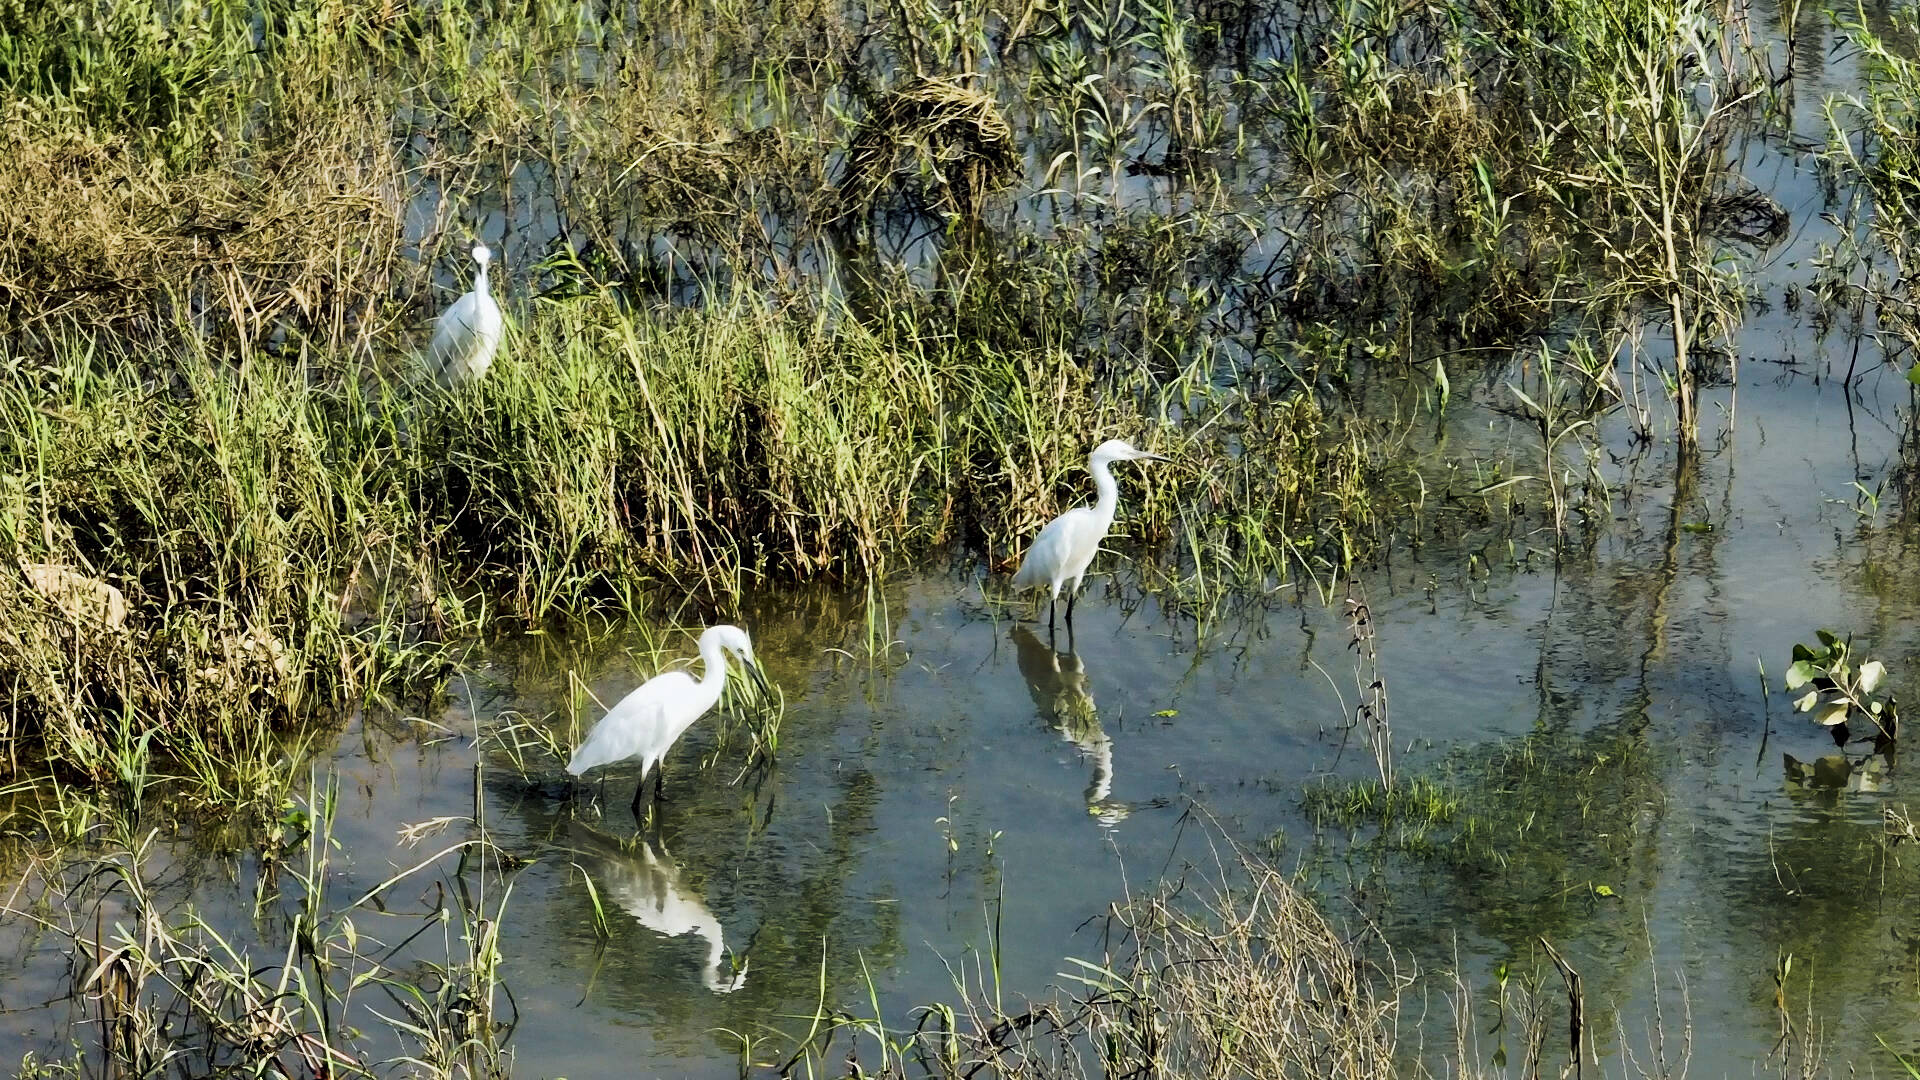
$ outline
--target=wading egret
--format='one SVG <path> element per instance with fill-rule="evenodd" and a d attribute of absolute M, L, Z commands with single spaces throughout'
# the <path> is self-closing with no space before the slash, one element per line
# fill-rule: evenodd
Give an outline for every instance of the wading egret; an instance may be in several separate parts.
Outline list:
<path fill-rule="evenodd" d="M 1050 586 L 1049 627 L 1054 623 L 1054 607 L 1065 584 L 1068 597 L 1066 620 L 1071 624 L 1075 595 L 1082 579 L 1112 524 L 1117 507 L 1117 484 L 1109 468 L 1113 461 L 1165 461 L 1165 457 L 1136 449 L 1124 441 L 1115 439 L 1104 442 L 1090 455 L 1089 466 L 1098 493 L 1095 505 L 1067 510 L 1043 528 L 1025 554 L 1011 584 L 1017 589 Z"/>
<path fill-rule="evenodd" d="M 725 686 L 727 653 L 739 658 L 745 672 L 761 680 L 747 632 L 729 624 L 708 627 L 699 638 L 699 652 L 705 668 L 698 681 L 682 671 L 665 672 L 650 679 L 611 708 L 572 755 L 566 770 L 577 778 L 596 767 L 634 759 L 643 762 L 632 806 L 636 821 L 648 771 L 653 770 L 655 801 L 662 797 L 664 757 L 685 731 L 719 701 Z"/>
<path fill-rule="evenodd" d="M 502 314 L 490 294 L 488 272 L 491 256 L 489 248 L 481 243 L 470 252 L 479 266 L 472 290 L 462 295 L 439 317 L 429 351 L 430 368 L 441 385 L 452 388 L 478 380 L 491 364 L 503 333 Z"/>
<path fill-rule="evenodd" d="M 727 961 L 723 927 L 702 897 L 681 879 L 681 869 L 662 845 L 643 840 L 636 853 L 609 854 L 599 866 L 604 891 L 611 901 L 643 926 L 665 938 L 676 939 L 690 933 L 699 937 L 706 945 L 700 980 L 707 990 L 720 995 L 740 990 L 747 978 L 747 963 L 744 957 L 737 972 Z"/>

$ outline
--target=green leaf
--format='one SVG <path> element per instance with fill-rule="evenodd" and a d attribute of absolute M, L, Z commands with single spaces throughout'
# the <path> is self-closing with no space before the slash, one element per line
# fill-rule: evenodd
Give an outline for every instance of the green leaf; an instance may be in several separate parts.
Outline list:
<path fill-rule="evenodd" d="M 1434 358 L 1434 383 L 1439 395 L 1439 406 L 1441 411 L 1445 411 L 1450 395 L 1450 383 L 1443 362 L 1438 356 Z"/>
<path fill-rule="evenodd" d="M 1617 895 L 1615 891 L 1608 885 L 1603 884 L 1595 886 L 1594 891 L 1598 896 L 1605 897 L 1613 897 Z"/>
<path fill-rule="evenodd" d="M 1795 661 L 1816 659 L 1818 655 L 1809 647 L 1803 644 L 1797 643 L 1793 646 L 1792 655 Z"/>
<path fill-rule="evenodd" d="M 1473 491 L 1473 495 L 1480 496 L 1520 483 L 1541 480 L 1541 477 L 1530 475 L 1515 475 L 1504 480 L 1491 483 Z"/>
<path fill-rule="evenodd" d="M 1860 686 L 1863 691 L 1869 693 L 1873 692 L 1884 678 L 1886 669 L 1883 663 L 1879 661 L 1870 661 L 1860 667 L 1859 678 Z"/>
<path fill-rule="evenodd" d="M 1884 1037 L 1876 1033 L 1876 1039 L 1883 1048 L 1888 1051 L 1905 1070 L 1910 1078 L 1920 1079 L 1920 1067 L 1902 1055 L 1886 1042 Z M 1911 371 L 1908 379 L 1914 378 Z M 1920 365 L 1917 365 L 1915 370 L 1920 370 Z"/>
<path fill-rule="evenodd" d="M 1151 715 L 1160 718 L 1170 718 L 1178 716 L 1178 710 L 1170 708 L 1156 711 Z"/>
<path fill-rule="evenodd" d="M 1507 385 L 1509 390 L 1532 412 L 1538 416 L 1545 417 L 1546 413 L 1544 409 L 1510 381 Z"/>
<path fill-rule="evenodd" d="M 1832 726 L 1842 723 L 1846 720 L 1849 710 L 1849 705 L 1845 702 L 1831 703 L 1827 710 L 1818 717 L 1818 722 L 1825 726 Z"/>
<path fill-rule="evenodd" d="M 1789 691 L 1797 690 L 1813 678 L 1816 672 L 1812 664 L 1806 660 L 1797 660 L 1787 670 L 1785 676 L 1785 688 Z"/>
<path fill-rule="evenodd" d="M 1796 700 L 1794 704 L 1795 710 L 1799 712 L 1809 712 L 1818 701 L 1818 691 L 1810 691 L 1802 697 Z"/>
<path fill-rule="evenodd" d="M 1916 364 L 1914 367 L 1909 369 L 1906 376 L 1909 382 L 1920 385 L 1920 364 Z"/>
<path fill-rule="evenodd" d="M 1821 629 L 1816 631 L 1816 635 L 1821 642 L 1823 646 L 1830 648 L 1836 644 L 1838 640 L 1837 636 L 1828 630 Z"/>

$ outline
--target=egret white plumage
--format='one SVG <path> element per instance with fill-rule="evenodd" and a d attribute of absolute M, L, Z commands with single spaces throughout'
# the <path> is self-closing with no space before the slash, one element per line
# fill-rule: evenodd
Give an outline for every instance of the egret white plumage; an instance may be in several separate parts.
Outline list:
<path fill-rule="evenodd" d="M 1065 585 L 1068 599 L 1066 619 L 1071 626 L 1074 599 L 1083 577 L 1110 528 L 1117 509 L 1117 483 L 1109 467 L 1116 461 L 1165 461 L 1162 456 L 1136 449 L 1121 439 L 1106 440 L 1092 452 L 1088 466 L 1096 485 L 1097 499 L 1093 507 L 1080 507 L 1065 512 L 1046 524 L 1027 551 L 1012 581 L 1014 588 L 1050 587 L 1049 626 L 1053 625 L 1055 605 Z"/>
<path fill-rule="evenodd" d="M 719 701 L 727 680 L 727 655 L 737 656 L 747 674 L 761 678 L 747 633 L 736 626 L 722 624 L 708 627 L 699 638 L 699 652 L 705 668 L 698 681 L 682 671 L 665 672 L 650 679 L 613 706 L 591 731 L 571 757 L 566 770 L 576 778 L 597 767 L 636 758 L 643 763 L 632 806 L 637 820 L 647 772 L 653 771 L 655 800 L 660 800 L 663 784 L 663 758 L 687 729 Z"/>
<path fill-rule="evenodd" d="M 479 266 L 472 290 L 462 295 L 439 316 L 429 350 L 429 365 L 434 376 L 442 385 L 450 388 L 477 381 L 491 364 L 501 339 L 504 327 L 502 315 L 489 290 L 490 248 L 480 243 L 470 252 Z"/>

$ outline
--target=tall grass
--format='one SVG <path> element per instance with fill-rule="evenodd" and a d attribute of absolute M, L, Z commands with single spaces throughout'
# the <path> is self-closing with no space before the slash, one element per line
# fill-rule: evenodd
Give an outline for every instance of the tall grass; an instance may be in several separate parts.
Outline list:
<path fill-rule="evenodd" d="M 858 579 L 961 536 L 999 558 L 1084 488 L 1084 453 L 1093 434 L 1124 436 L 1183 457 L 1187 466 L 1132 500 L 1136 535 L 1163 538 L 1181 524 L 1190 540 L 1182 564 L 1218 585 L 1234 552 L 1250 550 L 1238 522 L 1318 514 L 1342 530 L 1370 497 L 1353 444 L 1315 415 L 1261 436 L 1262 415 L 1205 388 L 1201 370 L 1183 376 L 1189 415 L 1218 411 L 1210 434 L 1193 438 L 1166 421 L 1168 384 L 1154 379 L 1100 393 L 1076 358 L 1058 349 L 1006 352 L 904 329 L 794 315 L 749 303 L 681 312 L 630 308 L 608 294 L 540 304 L 491 375 L 471 394 L 452 394 L 350 357 L 331 370 L 264 361 L 233 365 L 187 336 L 171 353 L 128 352 L 73 335 L 47 363 L 18 361 L 21 378 L 0 392 L 0 454 L 18 464 L 0 487 L 0 671 L 13 694 L 0 744 L 15 761 L 24 745 L 96 781 L 110 776 L 120 731 L 143 737 L 142 750 L 200 775 L 212 760 L 272 761 L 281 751 L 267 733 L 413 687 L 458 659 L 459 643 L 488 628 L 605 613 L 671 612 L 688 619 L 728 607 L 746 588 L 825 575 Z M 110 590 L 125 611 L 113 622 L 46 588 L 50 571 L 82 590 Z M 1290 549 L 1342 567 L 1346 540 L 1308 524 L 1289 539 Z M 1254 549 L 1252 578 L 1284 576 L 1292 554 Z M 1328 489 L 1328 464 L 1345 462 L 1353 489 Z"/>
<path fill-rule="evenodd" d="M 31 866 L 7 913 L 71 947 L 65 987 L 77 1026 L 70 1062 L 24 1063 L 22 1075 L 131 1075 L 184 1078 L 210 1075 L 503 1077 L 511 1073 L 504 1046 L 517 1012 L 499 980 L 499 928 L 512 892 L 512 876 L 482 827 L 472 839 L 453 841 L 358 895 L 340 893 L 332 859 L 335 784 L 312 784 L 295 815 L 303 826 L 271 850 L 261 865 L 253 927 L 228 925 L 210 914 L 166 899 L 153 879 L 159 857 L 152 834 L 123 840 L 97 859 L 49 860 Z M 448 901 L 411 910 L 394 896 L 429 880 Z"/>
<path fill-rule="evenodd" d="M 1233 20 L 1203 4 L 903 7 L 869 17 L 837 3 L 799 3 L 767 21 L 712 3 L 307 5 L 278 0 L 62 0 L 0 7 L 0 433 L 11 465 L 0 477 L 0 655 L 9 761 L 28 743 L 82 776 L 104 778 L 136 749 L 179 764 L 202 752 L 273 761 L 271 730 L 430 678 L 484 628 L 588 613 L 720 607 L 762 582 L 870 575 L 943 543 L 961 542 L 996 566 L 1084 489 L 1083 456 L 1098 437 L 1125 436 L 1184 462 L 1129 488 L 1124 532 L 1155 547 L 1149 582 L 1201 615 L 1226 594 L 1312 578 L 1322 590 L 1377 550 L 1421 496 L 1400 415 L 1374 420 L 1360 405 L 1463 356 L 1510 356 L 1538 335 L 1601 337 L 1561 350 L 1570 378 L 1532 393 L 1558 526 L 1569 501 L 1561 452 L 1621 396 L 1600 362 L 1665 317 L 1684 439 L 1696 341 L 1731 326 L 1720 207 L 1743 190 L 1724 153 L 1744 90 L 1739 14 L 1695 0 L 1425 8 L 1369 1 L 1260 6 Z M 443 267 L 477 229 L 503 250 L 502 290 L 515 323 L 502 363 L 469 395 L 432 392 L 414 378 L 415 329 L 451 295 Z M 117 622 L 78 611 L 86 595 L 125 607 Z"/>

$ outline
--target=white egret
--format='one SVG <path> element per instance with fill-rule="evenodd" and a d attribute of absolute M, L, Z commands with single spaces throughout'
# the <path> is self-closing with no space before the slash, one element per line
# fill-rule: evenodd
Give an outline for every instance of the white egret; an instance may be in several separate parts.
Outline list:
<path fill-rule="evenodd" d="M 503 333 L 502 315 L 489 290 L 488 270 L 491 258 L 490 248 L 480 243 L 471 252 L 479 267 L 472 290 L 462 295 L 438 317 L 429 352 L 430 366 L 435 377 L 442 385 L 451 388 L 479 380 L 491 364 Z"/>
<path fill-rule="evenodd" d="M 699 638 L 699 653 L 705 668 L 698 681 L 683 671 L 666 672 L 653 677 L 613 706 L 591 731 L 571 757 L 566 770 L 576 778 L 596 767 L 638 758 L 643 764 L 632 807 L 637 821 L 647 772 L 653 770 L 655 801 L 662 797 L 664 756 L 691 725 L 719 701 L 727 681 L 726 662 L 729 653 L 739 658 L 746 673 L 760 679 L 748 634 L 736 626 L 722 624 L 708 627 Z"/>
<path fill-rule="evenodd" d="M 702 939 L 706 946 L 701 980 L 706 989 L 719 995 L 738 991 L 746 983 L 747 963 L 743 960 L 737 972 L 727 963 L 723 927 L 701 896 L 681 880 L 679 866 L 661 844 L 657 851 L 653 842 L 641 842 L 636 858 L 630 855 L 610 856 L 601 863 L 601 875 L 609 900 L 644 926 L 665 938 L 676 939 L 690 933 Z"/>
<path fill-rule="evenodd" d="M 1068 597 L 1066 618 L 1070 626 L 1075 596 L 1084 575 L 1111 526 L 1117 509 L 1117 483 L 1110 470 L 1112 461 L 1165 461 L 1165 457 L 1136 449 L 1123 440 L 1104 441 L 1090 456 L 1089 465 L 1098 495 L 1094 506 L 1074 508 L 1058 516 L 1043 528 L 1025 554 L 1011 584 L 1017 589 L 1050 586 L 1049 627 L 1054 623 L 1054 607 L 1065 584 Z"/>

